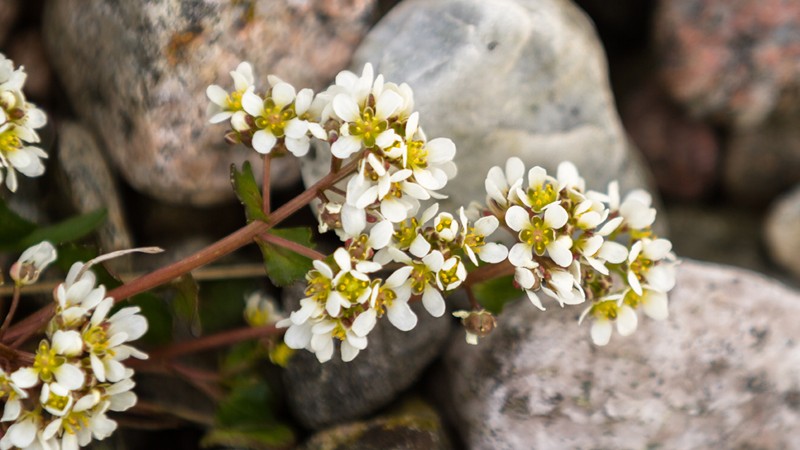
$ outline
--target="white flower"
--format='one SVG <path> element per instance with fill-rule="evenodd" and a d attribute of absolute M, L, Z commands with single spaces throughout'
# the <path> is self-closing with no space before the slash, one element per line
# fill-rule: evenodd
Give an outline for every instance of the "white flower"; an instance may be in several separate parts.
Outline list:
<path fill-rule="evenodd" d="M 403 263 L 412 268 L 406 283 L 411 289 L 412 295 L 421 295 L 423 306 L 433 317 L 441 317 L 446 310 L 444 299 L 440 291 L 443 280 L 439 280 L 439 273 L 445 263 L 443 254 L 437 250 L 432 251 L 419 261 L 415 261 L 399 250 L 391 246 L 387 249 L 396 261 Z M 456 277 L 453 282 L 458 278 L 466 275 L 465 270 L 461 273 L 461 260 L 449 263 L 447 278 Z"/>
<path fill-rule="evenodd" d="M 551 269 L 547 271 L 548 276 L 544 277 L 544 283 L 541 288 L 542 292 L 557 300 L 561 306 L 580 304 L 585 301 L 585 293 L 580 283 L 580 267 L 576 260 L 569 268 L 569 270 L 555 269 Z"/>
<path fill-rule="evenodd" d="M 450 242 L 454 240 L 458 233 L 459 225 L 451 213 L 441 212 L 434 220 L 434 229 L 440 239 L 446 242 Z"/>
<path fill-rule="evenodd" d="M 106 320 L 106 317 L 114 303 L 112 298 L 107 298 L 96 307 L 89 322 L 84 325 L 82 332 L 82 336 L 89 354 L 91 367 L 96 378 L 101 382 L 117 382 L 126 377 L 126 369 L 120 361 L 131 356 L 141 359 L 146 359 L 147 355 L 129 346 L 122 344 L 138 339 L 146 333 L 148 326 L 146 319 L 139 313 L 140 307 L 132 307 L 122 308 Z"/>
<path fill-rule="evenodd" d="M 2 439 L 0 439 L 0 449 L 5 450 L 9 449 L 13 447 L 23 449 L 28 447 L 33 444 L 41 427 L 42 418 L 40 414 L 35 412 L 29 412 L 24 414 L 13 424 L 9 427 Z"/>
<path fill-rule="evenodd" d="M 244 312 L 244 318 L 249 325 L 255 327 L 271 325 L 276 323 L 284 318 L 280 312 L 275 300 L 262 292 L 257 291 L 250 294 L 246 299 L 246 306 Z"/>
<path fill-rule="evenodd" d="M 494 216 L 485 216 L 475 221 L 474 226 L 470 226 L 469 221 L 462 206 L 459 210 L 459 214 L 462 226 L 462 238 L 461 245 L 467 255 L 474 265 L 478 265 L 477 257 L 487 263 L 498 263 L 504 260 L 508 255 L 508 250 L 504 245 L 492 242 L 486 242 L 486 237 L 492 234 L 499 227 L 499 220 Z"/>
<path fill-rule="evenodd" d="M 418 320 L 416 315 L 411 309 L 408 303 L 411 293 L 411 284 L 406 282 L 413 271 L 413 267 L 409 266 L 405 266 L 398 269 L 383 282 L 374 287 L 372 297 L 370 301 L 371 307 L 379 311 L 385 311 L 390 322 L 397 328 L 402 331 L 408 331 L 412 329 L 416 326 Z"/>
<path fill-rule="evenodd" d="M 456 147 L 452 140 L 447 138 L 437 138 L 429 141 L 414 138 L 421 133 L 417 126 L 418 116 L 415 112 L 409 119 L 406 125 L 405 140 L 403 144 L 403 167 L 412 170 L 415 182 L 431 192 L 442 189 L 448 181 L 456 176 L 457 169 L 453 160 L 456 153 Z"/>
<path fill-rule="evenodd" d="M 579 193 L 585 192 L 585 180 L 580 176 L 576 167 L 574 164 L 568 161 L 564 161 L 559 164 L 556 177 L 558 182 L 559 190 L 567 189 L 573 194 L 583 195 Z"/>
<path fill-rule="evenodd" d="M 539 265 L 533 262 L 530 267 L 516 267 L 515 270 L 514 280 L 524 291 L 533 305 L 542 311 L 546 310 L 536 292 L 541 286 L 540 276 L 534 271 Z"/>
<path fill-rule="evenodd" d="M 16 385 L 9 375 L 0 367 L 0 399 L 5 399 L 5 404 L 3 414 L 0 422 L 14 421 L 18 418 L 22 409 L 21 400 L 28 398 L 28 393 Z"/>
<path fill-rule="evenodd" d="M 374 109 L 371 105 L 359 104 L 359 99 L 351 95 L 343 93 L 334 96 L 332 104 L 333 110 L 338 118 L 344 122 L 340 129 L 340 136 L 331 147 L 331 151 L 336 158 L 345 159 L 361 149 L 374 147 L 383 133 L 394 133 L 388 126 L 388 120 L 403 104 L 403 99 L 396 91 L 388 90 L 381 93 L 376 99 Z"/>
<path fill-rule="evenodd" d="M 66 325 L 75 325 L 81 323 L 85 316 L 105 298 L 105 288 L 102 284 L 95 289 L 96 278 L 93 273 L 85 268 L 84 263 L 76 262 L 71 268 L 64 282 L 56 287 L 55 294 L 57 305 L 57 314 L 60 315 Z"/>
<path fill-rule="evenodd" d="M 467 272 L 465 267 L 459 256 L 452 256 L 443 263 L 437 274 L 437 284 L 440 290 L 445 291 L 450 291 L 455 289 L 465 281 L 467 276 Z"/>
<path fill-rule="evenodd" d="M 557 204 L 550 204 L 544 211 L 543 218 L 535 214 L 532 218 L 525 209 L 516 205 L 512 206 L 506 213 L 505 220 L 508 226 L 515 231 L 519 232 L 518 237 L 520 241 L 511 248 L 508 258 L 511 263 L 518 267 L 524 267 L 532 261 L 532 251 L 541 257 L 546 250 L 551 259 L 561 267 L 568 267 L 572 262 L 573 256 L 570 250 L 572 243 L 571 237 L 565 235 L 557 236 L 555 231 L 566 224 L 568 216 L 564 208 Z"/>
<path fill-rule="evenodd" d="M 40 403 L 47 412 L 54 416 L 64 416 L 71 408 L 74 401 L 70 391 L 57 383 L 47 383 L 42 386 L 40 397 Z"/>
<path fill-rule="evenodd" d="M 628 257 L 628 263 L 627 282 L 636 294 L 642 295 L 642 282 L 646 282 L 651 288 L 665 292 L 671 290 L 675 284 L 675 257 L 671 250 L 672 245 L 670 241 L 665 239 L 652 239 L 644 238 L 634 243 L 631 247 Z"/>
<path fill-rule="evenodd" d="M 488 172 L 485 182 L 485 188 L 487 192 L 487 203 L 494 212 L 500 214 L 508 207 L 510 202 L 517 200 L 517 191 L 521 186 L 523 182 L 525 167 L 521 159 L 517 157 L 512 157 L 507 160 L 504 171 L 498 166 L 492 167 Z"/>
<path fill-rule="evenodd" d="M 48 241 L 44 241 L 25 250 L 17 261 L 11 266 L 10 273 L 11 278 L 19 285 L 27 285 L 35 283 L 44 269 L 56 259 L 56 251 L 52 244 Z"/>
<path fill-rule="evenodd" d="M 638 322 L 635 311 L 629 306 L 625 304 L 620 305 L 617 297 L 610 296 L 595 303 L 584 310 L 578 322 L 581 323 L 587 315 L 591 314 L 594 319 L 590 332 L 592 340 L 596 345 L 601 346 L 608 344 L 613 330 L 613 324 L 616 324 L 617 331 L 622 336 L 627 336 L 631 334 L 636 330 Z"/>
<path fill-rule="evenodd" d="M 528 185 L 527 190 L 522 190 L 520 186 L 516 188 L 516 195 L 527 207 L 531 208 L 534 212 L 539 213 L 543 211 L 550 205 L 558 202 L 557 180 L 547 174 L 546 170 L 538 165 L 529 170 L 528 175 Z"/>
<path fill-rule="evenodd" d="M 252 92 L 254 89 L 254 77 L 252 71 L 252 66 L 247 62 L 242 62 L 237 66 L 236 70 L 230 72 L 231 77 L 233 78 L 235 90 L 229 94 L 221 87 L 217 85 L 209 85 L 206 91 L 207 96 L 211 102 L 208 108 L 209 121 L 214 124 L 222 122 L 230 118 L 237 112 L 242 111 L 242 98 L 245 92 Z"/>
<path fill-rule="evenodd" d="M 620 206 L 619 199 L 618 186 L 616 182 L 612 182 L 609 186 L 609 206 L 612 211 L 616 210 L 618 205 L 620 216 L 624 218 L 624 222 L 630 229 L 637 230 L 641 230 L 650 227 L 655 220 L 656 214 L 656 210 L 651 207 L 652 201 L 651 195 L 645 191 L 640 189 L 632 191 L 628 194 Z"/>
<path fill-rule="evenodd" d="M 40 380 L 46 383 L 50 383 L 54 380 L 60 385 L 69 390 L 75 390 L 80 388 L 84 385 L 85 379 L 84 373 L 78 365 L 68 362 L 63 352 L 71 350 L 69 344 L 51 347 L 47 340 L 43 340 L 40 344 L 35 355 L 33 367 L 22 367 L 10 375 L 12 380 L 19 388 L 28 388 L 38 385 Z M 62 344 L 70 338 L 58 341 L 58 344 Z"/>
<path fill-rule="evenodd" d="M 3 178 L 3 169 L 5 169 L 6 185 L 10 191 L 14 192 L 18 187 L 15 170 L 29 177 L 37 177 L 43 174 L 45 170 L 42 160 L 49 156 L 40 148 L 33 146 L 25 146 L 23 142 L 38 142 L 38 136 L 31 130 L 9 123 L 0 126 L 0 182 Z"/>

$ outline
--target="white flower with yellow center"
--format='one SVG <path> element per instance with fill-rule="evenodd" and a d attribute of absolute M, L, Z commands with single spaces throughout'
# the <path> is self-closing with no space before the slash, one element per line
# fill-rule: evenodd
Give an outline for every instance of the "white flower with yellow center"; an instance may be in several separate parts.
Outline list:
<path fill-rule="evenodd" d="M 518 232 L 519 242 L 513 246 L 509 252 L 508 259 L 515 267 L 526 267 L 532 260 L 532 253 L 542 257 L 546 252 L 555 263 L 562 267 L 567 267 L 572 263 L 573 257 L 571 250 L 572 240 L 569 236 L 565 235 L 558 236 L 556 231 L 565 225 L 568 219 L 567 212 L 559 204 L 551 203 L 543 210 L 544 214 L 541 216 L 537 214 L 531 216 L 527 210 L 519 206 L 515 205 L 508 209 L 505 216 L 506 224 L 513 230 Z"/>
<path fill-rule="evenodd" d="M 441 291 L 450 291 L 455 289 L 461 285 L 466 280 L 467 272 L 465 267 L 459 256 L 453 256 L 444 261 L 438 272 L 436 280 L 438 286 Z"/>
<path fill-rule="evenodd" d="M 257 327 L 275 324 L 284 318 L 280 312 L 276 302 L 273 298 L 260 291 L 257 291 L 250 294 L 245 301 L 246 304 L 244 312 L 245 321 L 252 327 Z"/>
<path fill-rule="evenodd" d="M 40 403 L 45 410 L 52 415 L 59 417 L 63 416 L 69 411 L 73 404 L 73 397 L 70 391 L 57 383 L 45 383 L 42 387 L 40 395 Z"/>
<path fill-rule="evenodd" d="M 438 238 L 445 242 L 452 242 L 457 237 L 459 228 L 459 222 L 449 213 L 443 212 L 438 214 L 434 220 L 433 225 L 435 231 Z"/>
<path fill-rule="evenodd" d="M 585 234 L 574 241 L 573 249 L 595 270 L 604 275 L 609 275 L 609 270 L 605 264 L 607 263 L 618 264 L 626 261 L 628 255 L 628 251 L 626 247 L 616 242 L 604 240 L 603 236 L 599 234 Z"/>
<path fill-rule="evenodd" d="M 24 145 L 25 142 L 38 142 L 38 137 L 32 130 L 9 123 L 0 125 L 0 183 L 4 176 L 3 171 L 5 170 L 5 181 L 7 188 L 14 193 L 18 186 L 16 175 L 16 170 L 28 177 L 37 177 L 43 174 L 45 169 L 43 162 L 48 156 L 40 147 Z"/>
<path fill-rule="evenodd" d="M 395 261 L 403 263 L 412 268 L 405 284 L 409 286 L 413 295 L 421 295 L 423 306 L 433 317 L 441 317 L 446 310 L 444 299 L 440 291 L 445 281 L 455 283 L 462 275 L 465 279 L 466 271 L 460 272 L 458 265 L 464 266 L 458 260 L 456 265 L 451 261 L 445 276 L 446 280 L 440 280 L 439 274 L 445 263 L 443 254 L 437 250 L 432 251 L 420 260 L 413 260 L 402 251 L 390 246 L 388 249 Z"/>
<path fill-rule="evenodd" d="M 231 71 L 230 74 L 234 82 L 234 91 L 229 94 L 226 90 L 217 85 L 210 85 L 206 90 L 206 94 L 211 102 L 208 106 L 208 114 L 210 123 L 214 124 L 222 122 L 231 118 L 234 114 L 243 110 L 242 105 L 242 99 L 245 92 L 253 91 L 255 82 L 252 70 L 252 66 L 247 62 L 241 62 L 234 71 Z"/>
<path fill-rule="evenodd" d="M 516 190 L 516 195 L 522 202 L 526 206 L 536 213 L 541 213 L 550 205 L 558 202 L 559 193 L 557 180 L 547 174 L 546 170 L 538 165 L 529 170 L 527 178 L 528 186 L 525 190 L 518 186 Z"/>
<path fill-rule="evenodd" d="M 146 359 L 147 355 L 129 346 L 123 345 L 124 343 L 138 339 L 146 333 L 148 326 L 146 319 L 140 315 L 140 307 L 129 307 L 120 309 L 109 318 L 106 317 L 114 303 L 113 298 L 107 298 L 100 303 L 94 311 L 90 320 L 84 326 L 82 330 L 82 337 L 90 358 L 90 363 L 95 376 L 100 382 L 117 382 L 126 377 L 126 368 L 120 361 L 132 356 L 141 359 Z"/>
<path fill-rule="evenodd" d="M 543 305 L 540 299 L 536 293 L 541 287 L 541 278 L 537 263 L 533 262 L 527 267 L 516 267 L 515 269 L 514 280 L 524 291 L 533 305 L 543 311 L 546 309 Z"/>
<path fill-rule="evenodd" d="M 492 242 L 486 242 L 486 237 L 494 233 L 499 225 L 499 220 L 494 216 L 488 216 L 482 217 L 475 221 L 472 227 L 462 206 L 459 213 L 462 229 L 461 245 L 470 260 L 474 265 L 478 266 L 478 258 L 487 263 L 498 263 L 504 260 L 508 255 L 508 250 L 504 245 Z"/>
<path fill-rule="evenodd" d="M 585 292 L 580 283 L 580 266 L 576 260 L 567 270 L 557 268 L 553 268 L 546 271 L 541 288 L 542 292 L 558 301 L 561 306 L 568 305 L 574 305 L 583 303 L 586 298 Z"/>
<path fill-rule="evenodd" d="M 70 269 L 64 283 L 59 284 L 55 291 L 57 305 L 56 312 L 62 319 L 67 326 L 81 323 L 86 315 L 105 298 L 105 288 L 102 284 L 95 289 L 96 278 L 93 272 L 86 270 L 84 263 L 76 262 Z"/>
<path fill-rule="evenodd" d="M 633 308 L 625 304 L 620 304 L 618 296 L 609 296 L 594 303 L 583 311 L 579 319 L 579 325 L 589 315 L 593 316 L 594 321 L 591 327 L 590 332 L 592 340 L 596 345 L 601 346 L 608 344 L 613 330 L 613 325 L 616 325 L 617 331 L 621 336 L 627 336 L 635 332 L 638 324 L 637 316 Z"/>
<path fill-rule="evenodd" d="M 22 405 L 21 400 L 28 398 L 28 393 L 15 384 L 10 376 L 0 367 L 0 400 L 4 400 L 5 404 L 3 414 L 0 422 L 14 421 L 18 418 L 22 409 Z"/>
<path fill-rule="evenodd" d="M 627 260 L 628 264 L 627 281 L 632 290 L 642 296 L 642 283 L 647 283 L 651 288 L 664 292 L 671 290 L 675 284 L 675 256 L 671 251 L 672 245 L 670 241 L 665 239 L 650 239 L 644 238 L 634 243 L 631 247 Z"/>
<path fill-rule="evenodd" d="M 424 135 L 418 127 L 418 115 L 415 113 L 410 116 L 406 125 L 403 155 L 403 167 L 412 170 L 416 183 L 432 192 L 444 188 L 449 180 L 455 177 L 458 169 L 453 161 L 456 153 L 456 147 L 452 140 L 447 138 L 436 138 L 429 141 L 425 140 Z"/>
<path fill-rule="evenodd" d="M 403 104 L 403 99 L 396 91 L 386 90 L 377 96 L 374 107 L 364 102 L 360 104 L 359 99 L 347 94 L 338 94 L 333 98 L 332 105 L 336 117 L 344 122 L 340 128 L 340 136 L 331 147 L 331 151 L 334 156 L 341 159 L 346 159 L 363 148 L 374 148 L 377 140 L 384 141 L 381 135 L 395 133 L 389 127 L 389 119 Z"/>
<path fill-rule="evenodd" d="M 25 449 L 36 444 L 37 436 L 41 430 L 42 422 L 41 410 L 37 410 L 23 413 L 6 431 L 0 442 L 0 449 L 5 450 L 13 448 Z"/>
<path fill-rule="evenodd" d="M 398 269 L 384 281 L 376 280 L 373 289 L 372 297 L 369 305 L 381 314 L 385 313 L 392 324 L 401 331 L 408 331 L 412 329 L 416 326 L 418 320 L 416 315 L 411 309 L 408 303 L 411 293 L 411 285 L 407 281 L 414 268 L 410 266 L 405 266 Z"/>
<path fill-rule="evenodd" d="M 80 335 L 75 332 L 63 332 L 63 334 L 54 335 L 53 346 L 46 340 L 42 340 L 35 355 L 33 366 L 20 368 L 11 375 L 12 381 L 19 387 L 24 389 L 36 386 L 40 380 L 45 383 L 56 381 L 60 385 L 69 390 L 79 389 L 85 383 L 85 374 L 79 366 L 68 361 L 67 354 L 75 355 L 75 338 L 80 339 Z"/>

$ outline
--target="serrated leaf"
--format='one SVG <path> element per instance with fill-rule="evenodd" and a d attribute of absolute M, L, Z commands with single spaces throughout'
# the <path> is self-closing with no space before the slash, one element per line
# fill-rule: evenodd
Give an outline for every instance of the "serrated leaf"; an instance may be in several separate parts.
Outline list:
<path fill-rule="evenodd" d="M 197 281 L 188 273 L 174 280 L 170 285 L 176 290 L 176 294 L 172 301 L 172 308 L 175 313 L 177 321 L 176 324 L 181 323 L 187 324 L 190 332 L 193 336 L 199 336 L 202 332 L 202 330 L 199 313 L 199 286 Z"/>
<path fill-rule="evenodd" d="M 0 248 L 6 249 L 18 247 L 21 240 L 35 229 L 36 225 L 21 217 L 9 208 L 1 198 L 0 200 Z"/>
<path fill-rule="evenodd" d="M 256 220 L 267 221 L 267 217 L 262 210 L 262 194 L 255 180 L 250 163 L 245 161 L 240 172 L 235 165 L 231 164 L 231 182 L 237 197 L 245 208 L 245 215 L 248 223 Z"/>
<path fill-rule="evenodd" d="M 263 256 L 268 277 L 277 286 L 282 287 L 302 279 L 312 267 L 312 262 L 310 258 L 296 253 L 290 250 L 268 242 L 257 240 Z M 311 229 L 306 227 L 274 229 L 268 233 L 300 244 L 313 249 L 312 234 Z"/>
<path fill-rule="evenodd" d="M 513 276 L 506 276 L 489 280 L 475 285 L 472 289 L 479 303 L 487 310 L 496 315 L 501 312 L 506 303 L 517 299 L 525 294 L 513 285 L 514 280 Z"/>

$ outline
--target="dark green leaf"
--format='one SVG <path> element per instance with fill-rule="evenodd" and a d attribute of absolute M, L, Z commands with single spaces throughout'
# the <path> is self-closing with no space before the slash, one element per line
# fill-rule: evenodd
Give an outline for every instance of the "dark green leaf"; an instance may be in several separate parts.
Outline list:
<path fill-rule="evenodd" d="M 208 446 L 219 445 L 227 447 L 240 447 L 254 449 L 266 449 L 285 448 L 292 445 L 295 441 L 294 433 L 290 428 L 276 421 L 273 411 L 276 407 L 275 398 L 269 386 L 263 379 L 253 378 L 240 378 L 235 381 L 230 393 L 219 405 L 217 412 L 217 426 L 208 433 L 202 440 L 202 446 Z"/>
<path fill-rule="evenodd" d="M 262 194 L 255 180 L 250 163 L 247 160 L 243 165 L 241 171 L 238 171 L 235 165 L 231 165 L 231 181 L 234 190 L 238 198 L 244 207 L 246 218 L 248 223 L 256 220 L 267 221 L 267 217 L 262 210 Z"/>
<path fill-rule="evenodd" d="M 240 374 L 252 368 L 254 363 L 265 360 L 265 349 L 261 342 L 254 340 L 238 343 L 227 350 L 220 365 L 221 374 L 226 378 Z"/>
<path fill-rule="evenodd" d="M 301 280 L 312 267 L 311 259 L 274 244 L 257 240 L 263 255 L 267 274 L 272 282 L 277 286 L 285 286 L 295 281 Z M 300 244 L 313 249 L 312 237 L 311 229 L 303 226 L 298 228 L 274 229 L 269 232 L 274 235 Z"/>
<path fill-rule="evenodd" d="M 202 283 L 203 301 L 199 304 L 199 309 L 203 332 L 209 334 L 244 325 L 243 313 L 245 305 L 245 297 L 254 291 L 259 289 L 263 283 L 253 279 L 230 279 L 232 280 L 206 281 Z"/>
<path fill-rule="evenodd" d="M 0 248 L 4 249 L 15 248 L 19 248 L 19 241 L 32 232 L 36 226 L 32 223 L 24 219 L 8 208 L 4 201 L 0 198 Z"/>
<path fill-rule="evenodd" d="M 86 214 L 70 218 L 56 224 L 38 228 L 28 234 L 14 246 L 16 250 L 22 250 L 45 240 L 49 241 L 55 244 L 72 241 L 79 239 L 90 233 L 105 221 L 106 217 L 106 211 L 102 209 Z"/>
<path fill-rule="evenodd" d="M 473 291 L 479 303 L 487 310 L 496 315 L 501 312 L 505 304 L 521 297 L 525 294 L 513 285 L 513 276 L 506 276 L 486 281 L 475 285 Z"/>
<path fill-rule="evenodd" d="M 148 320 L 148 332 L 140 339 L 145 343 L 154 346 L 169 344 L 172 340 L 173 332 L 173 317 L 172 312 L 166 302 L 155 294 L 149 293 L 142 293 L 119 305 L 124 306 L 139 306 L 141 309 L 141 314 Z"/>
<path fill-rule="evenodd" d="M 187 324 L 190 332 L 193 336 L 199 336 L 202 332 L 199 311 L 199 288 L 198 284 L 191 274 L 188 273 L 172 281 L 171 286 L 176 290 L 176 294 L 172 301 L 172 306 L 176 316 L 177 322 Z"/>

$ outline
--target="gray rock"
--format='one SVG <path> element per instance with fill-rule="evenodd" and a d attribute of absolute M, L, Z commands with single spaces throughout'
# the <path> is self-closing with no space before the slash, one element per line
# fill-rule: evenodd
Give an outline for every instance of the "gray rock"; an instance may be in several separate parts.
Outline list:
<path fill-rule="evenodd" d="M 800 101 L 794 104 L 794 111 L 784 111 L 774 114 L 765 122 L 754 128 L 736 130 L 729 138 L 726 158 L 723 163 L 723 181 L 726 190 L 736 202 L 763 205 L 800 182 L 800 129 L 797 125 L 800 118 Z"/>
<path fill-rule="evenodd" d="M 307 450 L 407 450 L 411 449 L 444 450 L 452 448 L 445 433 L 441 419 L 435 410 L 421 400 L 411 400 L 405 402 L 400 408 L 371 420 L 340 425 L 319 432 L 312 436 L 301 448 Z"/>
<path fill-rule="evenodd" d="M 133 247 L 132 239 L 114 177 L 104 158 L 103 154 L 89 130 L 74 122 L 61 122 L 58 131 L 58 159 L 60 175 L 59 179 L 71 205 L 78 213 L 88 213 L 102 208 L 107 211 L 107 220 L 98 230 L 99 243 L 104 253 Z"/>
<path fill-rule="evenodd" d="M 784 95 L 800 87 L 800 48 L 796 44 L 800 38 L 800 3 L 794 2 L 750 0 L 673 0 L 660 2 L 654 18 L 655 26 L 654 37 L 659 64 L 659 77 L 673 98 L 696 116 L 711 117 L 719 122 L 739 127 L 749 127 L 761 123 L 778 107 Z"/>
<path fill-rule="evenodd" d="M 685 260 L 678 270 L 678 285 L 671 295 L 670 320 L 661 323 L 642 319 L 637 332 L 626 338 L 615 335 L 607 347 L 593 347 L 587 326 L 578 327 L 576 319 L 580 309 L 551 308 L 543 313 L 525 302 L 513 304 L 499 317 L 496 331 L 476 347 L 468 347 L 460 334 L 446 354 L 445 385 L 457 428 L 469 448 L 494 450 L 530 448 L 543 449 L 743 448 L 800 449 L 800 355 L 796 319 L 800 313 L 800 293 L 754 272 Z"/>
<path fill-rule="evenodd" d="M 348 363 L 342 362 L 337 349 L 331 361 L 320 364 L 312 352 L 299 351 L 294 354 L 283 374 L 289 406 L 295 416 L 304 426 L 315 429 L 360 418 L 388 404 L 401 392 L 410 386 L 435 357 L 439 355 L 450 333 L 452 322 L 449 317 L 433 318 L 422 307 L 421 302 L 417 302 L 411 306 L 419 318 L 416 328 L 408 332 L 399 331 L 385 319 L 381 319 L 369 335 L 369 346 L 356 359 Z M 296 309 L 302 292 L 296 285 L 283 295 L 288 310 Z"/>
<path fill-rule="evenodd" d="M 800 280 L 800 233 L 797 232 L 800 228 L 800 185 L 791 191 L 776 200 L 771 207 L 764 224 L 764 238 L 769 255 L 773 260 Z"/>
<path fill-rule="evenodd" d="M 519 156 L 530 166 L 541 165 L 553 171 L 561 160 L 571 160 L 578 166 L 591 188 L 604 189 L 611 179 L 621 179 L 624 188 L 644 185 L 644 170 L 629 148 L 609 87 L 605 57 L 591 23 L 579 9 L 566 0 L 501 0 L 490 2 L 478 0 L 407 0 L 397 5 L 372 29 L 356 52 L 352 67 L 359 71 L 365 62 L 372 62 L 388 81 L 406 82 L 414 89 L 416 109 L 420 112 L 420 122 L 429 138 L 450 137 L 456 143 L 459 174 L 445 189 L 450 198 L 442 203 L 443 208 L 452 210 L 471 201 L 483 201 L 486 197 L 483 180 L 491 165 L 502 165 L 510 156 Z M 323 160 L 316 163 L 318 169 L 328 167 Z"/>
<path fill-rule="evenodd" d="M 371 21 L 374 0 L 350 1 L 346 0 L 310 2 L 282 1 L 215 2 L 204 0 L 168 0 L 157 2 L 135 2 L 66 0 L 46 3 L 44 26 L 45 40 L 56 70 L 76 111 L 87 125 L 97 130 L 114 163 L 130 184 L 139 190 L 166 201 L 205 205 L 232 198 L 229 180 L 229 165 L 248 157 L 255 159 L 255 152 L 229 147 L 222 141 L 226 127 L 207 124 L 205 89 L 210 84 L 233 85 L 228 74 L 243 59 L 253 64 L 259 86 L 264 88 L 267 73 L 274 73 L 301 87 L 322 88 L 349 60 L 353 49 Z M 287 185 L 298 181 L 298 172 L 283 159 L 273 164 L 273 186 Z"/>

